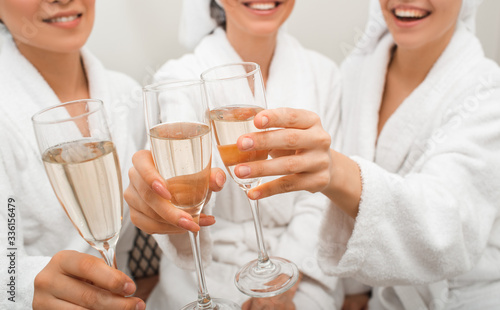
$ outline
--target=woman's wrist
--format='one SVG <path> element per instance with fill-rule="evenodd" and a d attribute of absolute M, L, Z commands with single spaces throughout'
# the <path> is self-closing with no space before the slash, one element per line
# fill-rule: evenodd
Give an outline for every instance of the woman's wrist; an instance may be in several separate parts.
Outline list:
<path fill-rule="evenodd" d="M 333 150 L 330 150 L 331 154 L 330 179 L 330 184 L 321 192 L 326 196 L 337 206 L 353 218 L 357 216 L 361 197 L 362 187 L 361 173 L 358 164 L 347 156 Z"/>

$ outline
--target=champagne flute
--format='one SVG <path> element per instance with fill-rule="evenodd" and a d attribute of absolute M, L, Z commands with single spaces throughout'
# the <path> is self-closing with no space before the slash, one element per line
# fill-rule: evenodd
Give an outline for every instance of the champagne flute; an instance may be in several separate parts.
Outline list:
<path fill-rule="evenodd" d="M 71 221 L 80 234 L 91 246 L 99 251 L 109 266 L 116 268 L 115 248 L 119 237 L 123 211 L 123 204 L 122 185 L 120 167 L 115 146 L 112 141 L 107 122 L 102 101 L 89 99 L 65 103 L 45 109 L 35 114 L 32 119 L 37 140 L 47 174 L 56 195 Z"/>
<path fill-rule="evenodd" d="M 204 81 L 210 108 L 210 117 L 217 142 L 218 151 L 227 170 L 233 179 L 245 193 L 260 184 L 262 178 L 240 179 L 234 173 L 235 166 L 240 163 L 267 159 L 269 151 L 254 151 L 242 152 L 238 150 L 236 143 L 239 137 L 244 134 L 258 131 L 253 122 L 255 115 L 267 108 L 263 81 L 259 65 L 247 62 L 223 65 L 206 70 L 201 76 Z M 273 296 L 283 293 L 292 287 L 298 279 L 299 273 L 297 266 L 292 262 L 280 257 L 269 257 L 265 247 L 259 212 L 258 201 L 249 199 L 254 222 L 259 252 L 258 259 L 250 262 L 241 268 L 235 277 L 235 283 L 240 291 L 252 297 L 260 298 Z"/>
<path fill-rule="evenodd" d="M 171 201 L 174 206 L 187 212 L 198 222 L 200 213 L 207 199 L 211 167 L 211 157 L 212 151 L 210 122 L 208 118 L 208 110 L 201 80 L 181 81 L 164 82 L 144 87 L 144 99 L 146 111 L 146 124 L 151 141 L 151 147 L 156 168 L 164 179 L 172 196 Z M 190 241 L 194 258 L 198 281 L 198 299 L 181 309 L 241 309 L 236 303 L 218 298 L 212 299 L 208 292 L 200 253 L 199 238 L 199 233 L 189 232 Z"/>

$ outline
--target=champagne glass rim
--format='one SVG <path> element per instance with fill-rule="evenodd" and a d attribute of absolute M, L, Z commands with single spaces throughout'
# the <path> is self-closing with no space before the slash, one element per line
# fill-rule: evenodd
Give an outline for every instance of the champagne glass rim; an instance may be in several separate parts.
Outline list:
<path fill-rule="evenodd" d="M 170 80 L 162 81 L 148 85 L 143 87 L 143 91 L 146 92 L 161 92 L 165 90 L 170 90 L 180 88 L 193 86 L 198 85 L 203 85 L 204 81 L 200 79 L 192 79 L 188 80 Z"/>
<path fill-rule="evenodd" d="M 204 82 L 227 81 L 239 79 L 244 78 L 246 78 L 253 75 L 260 70 L 260 65 L 256 63 L 252 62 L 237 62 L 235 63 L 231 63 L 220 65 L 210 68 L 206 70 L 201 73 L 201 78 Z M 246 66 L 244 65 L 253 66 L 256 68 L 251 71 L 246 73 L 222 78 L 207 78 L 205 77 L 207 73 L 226 67 L 235 66 Z"/>
<path fill-rule="evenodd" d="M 103 108 L 103 101 L 98 99 L 80 99 L 77 100 L 66 102 L 54 105 L 43 109 L 33 115 L 31 119 L 34 124 L 55 124 L 78 119 L 95 113 Z M 39 120 L 40 116 L 52 110 L 60 108 L 64 108 L 70 105 L 78 103 L 88 103 L 90 102 L 99 104 L 97 109 L 93 109 L 84 113 L 75 116 L 71 116 L 59 119 L 49 120 Z"/>

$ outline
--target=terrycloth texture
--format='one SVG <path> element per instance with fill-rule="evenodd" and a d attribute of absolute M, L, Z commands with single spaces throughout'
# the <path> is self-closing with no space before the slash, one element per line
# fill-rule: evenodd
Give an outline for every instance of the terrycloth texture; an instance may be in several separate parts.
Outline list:
<path fill-rule="evenodd" d="M 500 192 L 497 187 L 500 182 L 500 70 L 495 63 L 485 58 L 480 43 L 464 24 L 460 23 L 450 43 L 424 80 L 391 116 L 377 140 L 378 114 L 391 50 L 395 43 L 388 33 L 372 53 L 364 55 L 354 54 L 343 65 L 342 131 L 345 135 L 342 150 L 360 165 L 363 182 L 363 189 L 358 215 L 355 222 L 336 207 L 330 207 L 321 231 L 322 241 L 319 263 L 327 273 L 340 276 L 350 276 L 362 282 L 375 286 L 398 286 L 375 289 L 372 309 L 420 309 L 421 304 L 426 309 L 500 309 L 498 290 L 500 279 Z"/>
<path fill-rule="evenodd" d="M 306 275 L 294 301 L 298 309 L 330 309 L 340 306 L 343 296 L 336 296 L 340 291 L 333 292 L 337 285 L 337 278 L 325 276 L 318 267 L 315 254 L 322 212 L 328 204 L 324 197 L 303 192 L 262 199 L 260 206 L 266 244 L 270 255 L 285 257 L 296 263 L 300 270 Z M 322 116 L 323 123 L 332 133 L 336 133 L 338 125 L 339 72 L 334 63 L 319 54 L 305 49 L 291 36 L 282 32 L 279 36 L 267 86 L 267 102 L 269 108 L 286 107 L 309 109 Z M 223 191 L 212 196 L 213 213 L 216 217 L 217 223 L 202 233 L 202 250 L 205 254 L 204 261 L 208 262 L 212 259 L 206 255 L 211 254 L 213 260 L 206 270 L 209 291 L 213 297 L 222 297 L 230 299 L 241 304 L 249 298 L 237 290 L 234 284 L 234 275 L 239 268 L 248 262 L 257 258 L 257 246 L 252 218 L 248 201 L 244 193 L 229 177 Z M 162 283 L 147 305 L 153 309 L 176 309 L 196 298 L 196 283 L 193 273 L 179 268 L 192 268 L 193 262 L 186 235 L 174 237 L 156 236 L 165 254 L 175 261 L 178 267 L 163 260 L 161 272 L 169 276 L 162 276 Z M 206 69 L 221 64 L 242 61 L 229 43 L 222 29 L 217 29 L 214 34 L 205 38 L 192 54 L 187 55 L 178 60 L 169 61 L 156 75 L 156 80 L 197 78 Z M 184 238 L 184 248 L 174 248 L 166 239 Z M 213 157 L 215 166 L 224 167 L 215 147 Z M 182 258 L 172 256 L 175 250 Z"/>
<path fill-rule="evenodd" d="M 99 256 L 98 252 L 90 247 L 82 238 L 69 220 L 54 193 L 44 170 L 31 122 L 31 116 L 43 108 L 60 103 L 59 99 L 33 65 L 19 53 L 13 41 L 10 39 L 5 42 L 0 57 L 0 139 L 2 146 L 0 150 L 0 195 L 3 206 L 0 212 L 0 243 L 6 247 L 7 243 L 7 198 L 13 196 L 15 199 L 17 232 L 16 236 L 17 258 L 16 283 L 16 306 L 20 309 L 30 309 L 33 296 L 33 279 L 56 252 L 67 249 L 75 250 Z M 143 123 L 143 114 L 139 87 L 133 80 L 121 74 L 105 70 L 97 59 L 83 48 L 82 55 L 90 86 L 91 97 L 104 101 L 114 141 L 117 147 L 122 169 L 123 185 L 128 186 L 128 170 L 133 152 L 144 147 L 146 138 Z M 125 270 L 127 259 L 127 252 L 132 245 L 132 238 L 122 235 L 118 249 L 118 265 Z M 13 304 L 7 301 L 6 290 L 2 290 L 0 301 L 1 309 L 13 309 Z M 127 209 L 125 205 L 122 233 L 128 231 L 125 226 L 131 225 Z M 2 254 L 0 260 L 0 266 L 7 266 L 6 255 Z M 1 272 L 2 283 L 7 283 L 7 272 Z M 133 90 L 139 91 L 137 95 Z"/>

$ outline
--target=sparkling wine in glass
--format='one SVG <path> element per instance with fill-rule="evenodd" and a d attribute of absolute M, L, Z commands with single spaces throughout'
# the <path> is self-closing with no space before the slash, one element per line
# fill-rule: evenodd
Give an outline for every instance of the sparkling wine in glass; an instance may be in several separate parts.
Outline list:
<path fill-rule="evenodd" d="M 110 135 L 102 102 L 98 100 L 80 100 L 66 103 L 45 109 L 35 114 L 32 118 L 39 148 L 42 154 L 42 158 L 49 180 L 58 199 L 75 227 L 83 238 L 93 247 L 99 251 L 108 265 L 116 268 L 115 250 L 121 227 L 123 208 L 122 187 L 120 167 L 116 150 Z"/>
<path fill-rule="evenodd" d="M 210 109 L 210 117 L 217 142 L 217 148 L 227 170 L 233 179 L 245 193 L 260 184 L 261 178 L 240 179 L 234 173 L 235 166 L 242 163 L 267 159 L 269 151 L 239 151 L 236 145 L 238 138 L 243 134 L 259 131 L 253 124 L 254 116 L 267 107 L 262 76 L 258 64 L 252 63 L 236 63 L 215 67 L 203 72 L 201 76 L 204 81 Z M 294 263 L 279 257 L 269 257 L 266 250 L 259 212 L 258 201 L 249 199 L 254 222 L 259 252 L 258 259 L 252 261 L 241 268 L 235 277 L 235 283 L 240 291 L 252 297 L 260 298 L 278 295 L 288 290 L 297 282 L 299 274 L 298 268 Z"/>
<path fill-rule="evenodd" d="M 144 88 L 144 99 L 146 110 L 146 124 L 150 138 L 153 157 L 157 170 L 164 179 L 172 196 L 171 202 L 174 206 L 187 212 L 198 222 L 199 216 L 208 196 L 211 165 L 212 146 L 211 139 L 211 126 L 208 116 L 208 108 L 203 90 L 203 82 L 199 80 L 191 81 L 171 81 L 151 85 Z M 198 299 L 182 308 L 186 310 L 197 309 L 242 309 L 235 303 L 227 300 L 216 298 L 211 298 L 208 292 L 200 252 L 199 233 L 189 232 L 190 241 L 194 258 L 198 281 Z"/>

